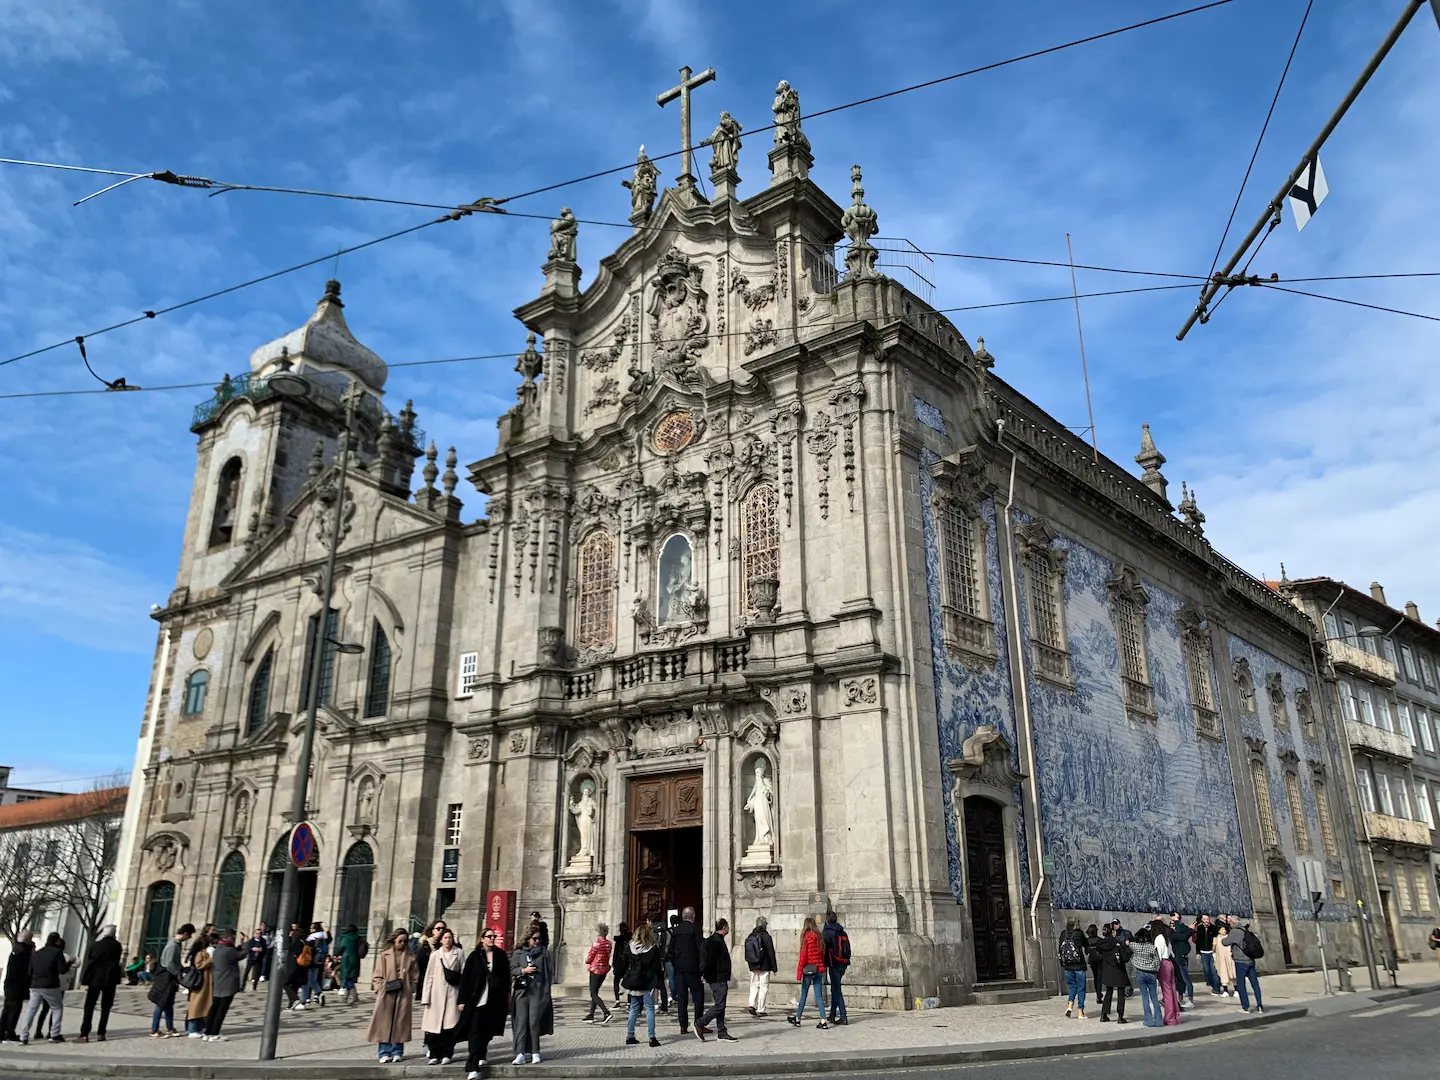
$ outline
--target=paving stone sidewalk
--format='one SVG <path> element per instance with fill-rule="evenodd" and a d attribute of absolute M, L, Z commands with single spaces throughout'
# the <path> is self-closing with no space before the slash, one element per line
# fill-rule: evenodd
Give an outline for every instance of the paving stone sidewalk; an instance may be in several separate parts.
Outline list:
<path fill-rule="evenodd" d="M 996 1051 L 994 1056 L 1015 1057 L 1086 1051 L 1116 1039 L 1140 1042 L 1160 1031 L 1143 1027 L 1138 995 L 1127 1002 L 1128 1025 L 1100 1024 L 1093 1000 L 1089 1020 L 1065 1019 L 1063 998 L 1017 1005 L 942 1009 L 899 1013 L 852 1012 L 849 1026 L 816 1030 L 813 1007 L 800 1030 L 784 1022 L 786 994 L 773 994 L 768 1019 L 751 1018 L 743 1009 L 731 1010 L 730 1030 L 739 1041 L 726 1043 L 680 1035 L 674 1015 L 656 1018 L 661 1047 L 653 1050 L 645 1043 L 643 1016 L 638 1027 L 639 1046 L 625 1046 L 625 1018 L 617 1011 L 610 1025 L 581 1023 L 585 1008 L 577 1001 L 557 1000 L 557 1034 L 542 1041 L 543 1067 L 511 1068 L 510 1033 L 491 1044 L 491 1061 L 501 1075 L 529 1072 L 561 1075 L 581 1068 L 588 1076 L 701 1065 L 735 1072 L 745 1063 L 772 1068 L 780 1061 L 822 1069 L 848 1067 L 857 1060 L 909 1063 L 930 1052 Z M 180 1067 L 197 1076 L 258 1075 L 257 1061 L 264 992 L 239 996 L 226 1022 L 227 1042 L 214 1044 L 186 1038 L 159 1040 L 149 1038 L 149 1007 L 142 988 L 122 988 L 105 1043 L 75 1043 L 83 994 L 67 995 L 64 1025 L 67 1043 L 0 1046 L 0 1072 L 98 1074 L 153 1065 L 153 1075 L 180 1075 Z M 364 1041 L 371 1006 L 364 996 L 356 1006 L 336 1005 L 283 1014 L 278 1061 L 264 1065 L 265 1073 L 285 1073 L 296 1067 L 313 1074 L 327 1066 L 345 1066 L 348 1075 L 375 1059 L 375 1047 Z M 1325 1014 L 1364 1006 L 1395 993 L 1365 991 L 1323 1000 L 1319 974 L 1294 974 L 1261 979 L 1267 1010 L 1273 1020 L 1302 1015 L 1304 1006 Z M 1179 1028 L 1164 1029 L 1166 1036 L 1196 1037 L 1205 1029 L 1228 1028 L 1243 1017 L 1237 999 L 1217 998 L 1203 990 Z M 405 1074 L 461 1073 L 460 1062 L 444 1069 L 425 1067 L 417 1007 L 415 1036 L 407 1046 Z M 1400 976 L 1408 991 L 1440 987 L 1436 968 L 1410 964 Z M 177 1027 L 183 1017 L 183 1000 L 176 1009 Z"/>

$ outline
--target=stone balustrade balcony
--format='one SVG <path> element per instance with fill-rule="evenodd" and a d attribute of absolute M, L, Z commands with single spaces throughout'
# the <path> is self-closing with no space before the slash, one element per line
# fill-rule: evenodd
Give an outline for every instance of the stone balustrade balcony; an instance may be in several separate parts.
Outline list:
<path fill-rule="evenodd" d="M 1372 680 L 1392 686 L 1396 680 L 1396 672 L 1394 664 L 1384 657 L 1375 655 L 1342 640 L 1331 640 L 1326 643 L 1333 663 L 1338 667 Z"/>
<path fill-rule="evenodd" d="M 1345 724 L 1348 743 L 1353 748 L 1390 757 L 1399 760 L 1408 761 L 1413 758 L 1413 747 L 1409 740 L 1402 735 L 1372 725 L 1346 719 Z"/>
<path fill-rule="evenodd" d="M 748 665 L 749 641 L 744 639 L 713 642 L 695 641 L 672 648 L 653 649 L 627 656 L 611 658 L 586 670 L 563 676 L 563 696 L 568 701 L 622 700 L 627 701 L 656 694 L 670 695 L 742 674 Z"/>
<path fill-rule="evenodd" d="M 1428 849 L 1431 845 L 1431 829 L 1424 823 L 1368 810 L 1365 814 L 1366 829 L 1371 839 L 1422 847 Z"/>

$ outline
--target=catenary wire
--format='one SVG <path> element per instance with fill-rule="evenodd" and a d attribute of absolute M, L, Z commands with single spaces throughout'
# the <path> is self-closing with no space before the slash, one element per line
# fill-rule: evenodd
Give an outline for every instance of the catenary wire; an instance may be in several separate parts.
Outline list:
<path fill-rule="evenodd" d="M 288 194 L 431 209 L 456 209 L 458 205 L 269 185 L 237 184 L 203 177 L 178 175 L 168 170 L 152 172 L 133 172 L 0 157 L 3 163 L 124 177 L 126 181 L 147 178 L 178 185 L 211 190 L 213 195 L 229 191 L 250 191 Z M 798 120 L 814 119 L 1077 47 L 1230 4 L 1235 0 L 1213 0 L 1207 3 L 1087 36 L 947 75 L 806 114 L 802 113 Z M 495 206 L 633 169 L 632 162 L 494 200 L 491 205 Z M 774 130 L 777 125 L 772 123 L 744 131 L 748 136 Z M 680 156 L 687 151 L 681 149 L 652 157 L 653 162 Z M 476 204 L 464 204 L 471 209 L 480 209 Z"/>
<path fill-rule="evenodd" d="M 1307 291 L 1288 288 L 1272 283 L 1263 281 L 1258 283 L 1259 287 L 1349 305 L 1384 312 L 1408 316 L 1431 321 L 1440 322 L 1440 316 L 1436 316 L 1331 296 Z"/>
<path fill-rule="evenodd" d="M 1274 93 L 1261 129 L 1215 253 L 1210 270 L 1212 275 L 1224 249 L 1224 245 L 1241 201 L 1276 107 L 1315 0 L 1308 1 Z"/>

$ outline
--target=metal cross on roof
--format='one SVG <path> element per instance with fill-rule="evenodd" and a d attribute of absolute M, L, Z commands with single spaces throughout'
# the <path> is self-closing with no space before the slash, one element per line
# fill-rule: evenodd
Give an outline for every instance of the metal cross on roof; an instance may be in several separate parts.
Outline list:
<path fill-rule="evenodd" d="M 681 175 L 677 181 L 681 187 L 693 187 L 690 94 L 693 89 L 715 80 L 717 74 L 712 66 L 692 78 L 691 68 L 684 66 L 679 69 L 680 81 L 678 85 L 656 96 L 657 104 L 662 107 L 678 98 L 680 102 L 682 151 L 681 162 Z"/>

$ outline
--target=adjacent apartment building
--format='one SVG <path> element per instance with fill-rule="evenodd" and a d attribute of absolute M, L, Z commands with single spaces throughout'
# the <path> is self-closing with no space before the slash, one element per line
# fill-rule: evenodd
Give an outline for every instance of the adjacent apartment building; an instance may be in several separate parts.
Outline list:
<path fill-rule="evenodd" d="M 1440 791 L 1440 628 L 1423 622 L 1416 604 L 1407 602 L 1403 611 L 1390 606 L 1378 581 L 1365 592 L 1326 576 L 1281 581 L 1280 589 L 1321 628 L 1334 673 L 1335 703 L 1350 750 L 1360 810 L 1356 824 L 1359 839 L 1368 847 L 1371 903 L 1379 906 L 1374 928 L 1377 946 L 1402 960 L 1426 957 L 1428 933 L 1440 917 L 1440 851 L 1437 847 L 1437 795 Z"/>

